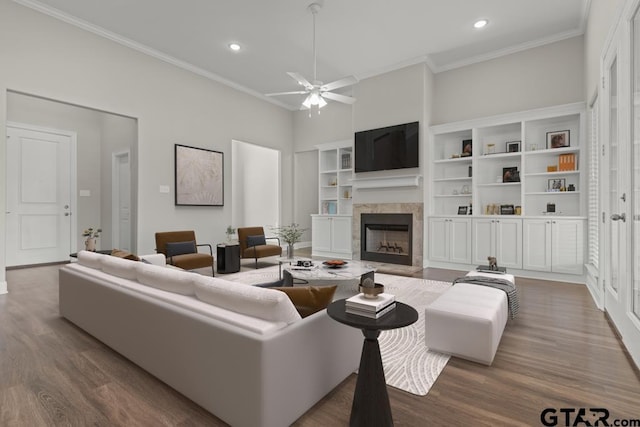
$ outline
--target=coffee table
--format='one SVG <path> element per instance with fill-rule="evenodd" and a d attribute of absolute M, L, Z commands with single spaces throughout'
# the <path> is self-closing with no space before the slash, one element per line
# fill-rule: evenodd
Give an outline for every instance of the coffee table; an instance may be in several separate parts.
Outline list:
<path fill-rule="evenodd" d="M 393 422 L 380 351 L 378 339 L 381 330 L 395 329 L 411 325 L 418 320 L 418 313 L 412 306 L 396 301 L 396 308 L 378 319 L 374 319 L 347 313 L 345 309 L 345 298 L 333 302 L 327 308 L 328 315 L 338 322 L 361 329 L 365 337 L 353 400 L 350 421 L 350 426 L 392 426 Z"/>
<path fill-rule="evenodd" d="M 295 266 L 296 263 L 283 267 L 291 276 L 299 282 L 306 283 L 317 281 L 351 281 L 360 280 L 364 277 L 369 277 L 374 278 L 375 267 L 359 261 L 347 261 L 343 267 L 337 268 L 333 268 L 323 264 L 323 260 L 312 260 L 313 266 L 308 268 Z"/>

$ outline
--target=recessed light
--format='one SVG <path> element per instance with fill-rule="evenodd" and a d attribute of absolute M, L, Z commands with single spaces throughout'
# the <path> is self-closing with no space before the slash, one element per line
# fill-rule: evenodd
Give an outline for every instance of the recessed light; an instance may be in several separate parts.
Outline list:
<path fill-rule="evenodd" d="M 229 46 L 230 49 L 234 51 L 239 51 L 241 47 L 238 43 L 230 43 Z"/>
<path fill-rule="evenodd" d="M 474 24 L 474 28 L 479 29 L 484 27 L 488 24 L 488 20 L 484 19 L 483 19 L 476 21 Z"/>

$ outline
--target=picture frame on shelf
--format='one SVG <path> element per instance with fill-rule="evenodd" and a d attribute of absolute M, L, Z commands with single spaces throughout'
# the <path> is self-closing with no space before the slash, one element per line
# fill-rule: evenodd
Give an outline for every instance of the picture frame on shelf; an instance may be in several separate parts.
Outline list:
<path fill-rule="evenodd" d="M 516 182 L 520 182 L 520 178 L 519 174 L 518 167 L 507 167 L 503 169 L 502 183 Z"/>
<path fill-rule="evenodd" d="M 461 157 L 467 157 L 472 155 L 472 141 L 471 139 L 467 139 L 462 141 L 462 146 Z"/>
<path fill-rule="evenodd" d="M 564 178 L 555 178 L 551 179 L 548 179 L 547 191 L 550 192 L 564 191 L 566 188 L 566 179 Z"/>
<path fill-rule="evenodd" d="M 467 215 L 468 210 L 468 206 L 459 206 L 458 209 L 458 215 Z"/>
<path fill-rule="evenodd" d="M 500 205 L 500 215 L 514 215 L 515 213 L 515 209 L 514 205 L 510 204 L 511 205 Z"/>
<path fill-rule="evenodd" d="M 521 150 L 521 141 L 509 141 L 511 142 L 506 142 L 506 151 L 507 153 L 511 153 L 520 152 Z"/>
<path fill-rule="evenodd" d="M 484 147 L 484 155 L 489 155 L 496 154 L 496 150 L 495 143 L 486 143 Z"/>
<path fill-rule="evenodd" d="M 554 131 L 546 133 L 546 145 L 547 149 L 552 149 L 570 147 L 570 130 L 562 130 L 560 131 Z"/>

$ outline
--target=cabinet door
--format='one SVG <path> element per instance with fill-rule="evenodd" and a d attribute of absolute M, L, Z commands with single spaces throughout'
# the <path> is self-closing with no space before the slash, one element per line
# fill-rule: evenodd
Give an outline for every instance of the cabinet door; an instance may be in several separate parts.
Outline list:
<path fill-rule="evenodd" d="M 487 265 L 488 261 L 488 256 L 496 256 L 494 249 L 495 245 L 494 240 L 494 219 L 473 219 L 472 242 L 473 247 L 472 256 L 473 264 L 480 265 Z"/>
<path fill-rule="evenodd" d="M 335 217 L 330 219 L 332 220 L 331 228 L 331 239 L 332 243 L 331 252 L 342 253 L 349 255 L 349 259 L 351 256 L 352 228 L 351 227 L 351 218 L 347 217 Z"/>
<path fill-rule="evenodd" d="M 546 271 L 551 271 L 551 227 L 550 220 L 532 220 L 523 220 L 523 268 L 527 270 Z"/>
<path fill-rule="evenodd" d="M 522 220 L 518 219 L 500 219 L 495 221 L 495 236 L 496 256 L 499 266 L 522 269 Z"/>
<path fill-rule="evenodd" d="M 448 223 L 449 220 L 444 218 L 429 218 L 429 256 L 432 261 L 449 261 L 449 256 Z"/>
<path fill-rule="evenodd" d="M 468 264 L 471 263 L 471 220 L 467 218 L 454 218 L 449 220 L 449 257 L 451 262 Z"/>
<path fill-rule="evenodd" d="M 551 266 L 552 264 L 552 271 L 557 273 L 578 274 L 583 274 L 583 257 L 584 249 L 583 245 L 584 223 L 582 220 L 553 220 L 551 225 L 552 233 Z"/>
<path fill-rule="evenodd" d="M 312 219 L 312 252 L 331 252 L 331 238 L 332 234 L 331 229 L 331 218 L 315 216 Z"/>

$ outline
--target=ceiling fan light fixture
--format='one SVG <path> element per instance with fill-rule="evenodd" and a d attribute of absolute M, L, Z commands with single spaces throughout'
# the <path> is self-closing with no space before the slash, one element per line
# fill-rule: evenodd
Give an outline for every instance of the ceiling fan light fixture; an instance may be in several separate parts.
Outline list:
<path fill-rule="evenodd" d="M 312 94 L 309 94 L 303 102 L 302 104 L 306 109 L 310 109 L 312 104 L 311 105 L 311 100 Z"/>
<path fill-rule="evenodd" d="M 473 26 L 477 29 L 480 29 L 484 27 L 488 24 L 488 20 L 486 19 L 481 19 L 477 21 L 476 21 Z"/>

